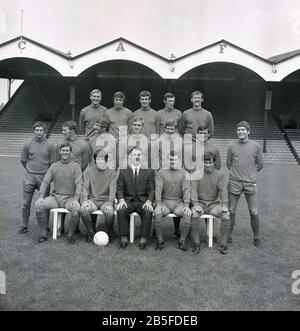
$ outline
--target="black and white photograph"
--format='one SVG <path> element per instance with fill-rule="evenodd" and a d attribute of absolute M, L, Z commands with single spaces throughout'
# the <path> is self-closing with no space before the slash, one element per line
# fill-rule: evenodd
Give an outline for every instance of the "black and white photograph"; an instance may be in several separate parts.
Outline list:
<path fill-rule="evenodd" d="M 294 0 L 155 0 L 0 0 L 0 311 L 92 311 L 98 314 L 97 327 L 200 326 L 200 311 L 300 311 L 300 0 Z"/>

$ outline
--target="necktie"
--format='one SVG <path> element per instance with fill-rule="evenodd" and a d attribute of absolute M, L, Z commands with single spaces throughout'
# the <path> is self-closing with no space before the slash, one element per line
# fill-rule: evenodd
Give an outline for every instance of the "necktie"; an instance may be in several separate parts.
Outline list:
<path fill-rule="evenodd" d="M 138 171 L 138 170 L 136 167 L 134 172 L 135 182 L 137 181 Z"/>

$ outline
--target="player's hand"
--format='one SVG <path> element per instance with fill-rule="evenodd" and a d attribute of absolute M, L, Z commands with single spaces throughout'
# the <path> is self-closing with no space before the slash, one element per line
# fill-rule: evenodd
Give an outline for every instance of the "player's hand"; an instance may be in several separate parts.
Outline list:
<path fill-rule="evenodd" d="M 160 215 L 163 213 L 163 206 L 161 202 L 158 202 L 156 205 L 155 210 L 155 214 L 159 216 Z"/>
<path fill-rule="evenodd" d="M 187 207 L 185 206 L 182 210 L 183 214 L 187 216 L 188 217 L 190 217 L 192 213 L 192 212 L 189 207 Z"/>
<path fill-rule="evenodd" d="M 105 212 L 109 217 L 113 216 L 114 212 L 114 210 L 112 206 L 109 205 L 105 207 Z"/>
<path fill-rule="evenodd" d="M 124 208 L 128 208 L 128 207 L 124 199 L 121 199 L 118 204 L 117 206 L 117 210 L 121 210 L 119 209 L 126 207 Z"/>
<path fill-rule="evenodd" d="M 43 209 L 45 204 L 45 199 L 43 198 L 39 198 L 36 202 L 35 207 L 38 209 Z"/>
<path fill-rule="evenodd" d="M 201 206 L 196 206 L 198 205 L 194 206 L 193 205 L 193 210 L 195 210 L 198 214 L 202 215 L 203 214 L 203 210 L 202 210 Z"/>
<path fill-rule="evenodd" d="M 151 212 L 153 212 L 153 209 L 151 201 L 147 200 L 145 204 L 144 204 L 142 208 L 144 209 L 145 208 L 149 210 Z"/>
<path fill-rule="evenodd" d="M 79 212 L 80 210 L 80 205 L 78 200 L 77 199 L 73 199 L 72 204 L 71 202 L 71 207 L 73 211 Z"/>
<path fill-rule="evenodd" d="M 81 206 L 81 208 L 82 212 L 86 212 L 86 213 L 90 211 L 89 207 L 90 208 L 88 201 L 84 201 Z"/>
<path fill-rule="evenodd" d="M 225 205 L 223 205 L 222 210 L 223 213 L 225 213 L 229 212 L 229 210 L 227 206 Z"/>

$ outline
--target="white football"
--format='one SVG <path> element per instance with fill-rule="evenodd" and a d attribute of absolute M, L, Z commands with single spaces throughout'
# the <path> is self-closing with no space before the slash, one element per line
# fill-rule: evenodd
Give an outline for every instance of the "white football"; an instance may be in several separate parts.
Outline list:
<path fill-rule="evenodd" d="M 102 231 L 98 231 L 100 232 L 97 232 L 94 236 L 93 240 L 95 245 L 100 246 L 106 246 L 108 244 L 109 240 L 109 238 L 106 232 Z"/>

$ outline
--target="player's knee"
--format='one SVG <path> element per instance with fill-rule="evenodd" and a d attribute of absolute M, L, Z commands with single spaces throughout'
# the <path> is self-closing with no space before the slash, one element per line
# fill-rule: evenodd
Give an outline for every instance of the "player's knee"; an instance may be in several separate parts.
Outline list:
<path fill-rule="evenodd" d="M 30 209 L 31 205 L 31 202 L 29 201 L 23 200 L 22 209 L 26 209 L 26 210 Z"/>
<path fill-rule="evenodd" d="M 230 213 L 228 212 L 223 212 L 222 215 L 222 220 L 229 220 L 230 218 Z"/>
<path fill-rule="evenodd" d="M 249 209 L 250 216 L 257 216 L 258 215 L 258 211 L 256 207 L 253 207 Z"/>
<path fill-rule="evenodd" d="M 155 208 L 154 213 L 155 218 L 161 218 L 162 216 L 162 212 L 161 208 Z"/>

